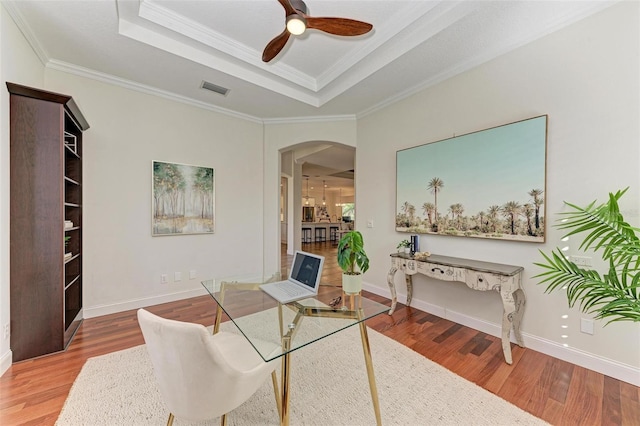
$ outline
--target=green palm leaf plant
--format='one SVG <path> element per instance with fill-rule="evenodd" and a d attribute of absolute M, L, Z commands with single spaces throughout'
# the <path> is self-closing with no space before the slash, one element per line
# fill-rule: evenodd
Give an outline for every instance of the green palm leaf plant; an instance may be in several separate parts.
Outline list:
<path fill-rule="evenodd" d="M 337 251 L 337 260 L 339 265 L 345 274 L 350 275 L 364 274 L 369 269 L 369 260 L 364 249 L 364 244 L 362 234 L 358 231 L 354 230 L 344 234 L 342 238 L 340 239 Z"/>
<path fill-rule="evenodd" d="M 600 251 L 602 259 L 610 265 L 608 271 L 601 276 L 597 271 L 581 268 L 567 258 L 558 247 L 549 255 L 541 251 L 544 261 L 534 264 L 546 270 L 533 278 L 543 278 L 538 284 L 547 284 L 546 293 L 559 289 L 566 290 L 569 306 L 574 306 L 577 302 L 583 312 L 595 315 L 595 319 L 607 319 L 607 324 L 618 321 L 640 321 L 640 240 L 638 236 L 640 229 L 630 226 L 625 220 L 619 209 L 618 201 L 629 188 L 610 194 L 608 202 L 596 206 L 596 200 L 584 208 L 565 202 L 573 211 L 561 213 L 563 217 L 557 227 L 569 231 L 564 237 L 587 233 L 578 249 Z"/>

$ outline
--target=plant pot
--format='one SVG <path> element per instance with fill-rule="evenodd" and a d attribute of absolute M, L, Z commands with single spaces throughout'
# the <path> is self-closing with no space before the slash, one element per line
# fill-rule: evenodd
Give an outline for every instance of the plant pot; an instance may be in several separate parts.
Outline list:
<path fill-rule="evenodd" d="M 404 249 L 404 253 L 406 254 L 410 254 L 411 250 L 410 247 L 405 247 Z"/>
<path fill-rule="evenodd" d="M 344 292 L 348 294 L 355 294 L 359 293 L 362 289 L 362 274 L 353 275 L 343 274 L 342 277 L 342 287 Z"/>

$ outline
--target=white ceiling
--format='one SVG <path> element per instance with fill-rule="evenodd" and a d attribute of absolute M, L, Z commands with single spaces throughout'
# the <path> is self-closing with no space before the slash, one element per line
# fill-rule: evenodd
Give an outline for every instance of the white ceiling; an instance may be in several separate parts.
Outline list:
<path fill-rule="evenodd" d="M 131 87 L 257 121 L 299 118 L 361 115 L 471 68 L 611 5 L 612 1 L 458 1 L 306 0 L 309 15 L 346 17 L 372 23 L 374 28 L 369 34 L 356 37 L 339 37 L 312 30 L 298 37 L 292 36 L 282 53 L 269 63 L 261 62 L 262 51 L 268 42 L 284 30 L 285 12 L 277 0 L 154 0 L 2 1 L 46 66 Z M 225 96 L 200 89 L 203 80 L 228 88 L 230 92 Z"/>
<path fill-rule="evenodd" d="M 372 23 L 374 31 L 359 37 L 338 37 L 310 29 L 301 36 L 292 36 L 283 51 L 269 63 L 261 62 L 262 51 L 268 42 L 284 30 L 285 11 L 277 0 L 90 0 L 63 1 L 1 0 L 46 67 L 105 81 L 259 122 L 361 116 L 444 80 L 572 23 L 615 3 L 611 1 L 406 0 L 306 0 L 309 15 L 343 17 Z M 353 168 L 353 150 L 320 145 L 308 152 L 296 153 L 303 165 L 303 174 L 310 176 L 311 196 L 321 197 L 322 179 L 333 192 L 343 187 L 343 195 L 353 196 L 353 179 L 347 175 Z M 230 89 L 226 96 L 201 89 L 203 80 Z"/>

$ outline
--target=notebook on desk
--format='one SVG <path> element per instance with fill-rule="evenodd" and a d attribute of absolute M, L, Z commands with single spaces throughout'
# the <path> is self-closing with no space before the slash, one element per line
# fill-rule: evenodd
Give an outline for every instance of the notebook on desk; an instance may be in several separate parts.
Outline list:
<path fill-rule="evenodd" d="M 320 283 L 324 261 L 324 257 L 322 256 L 301 251 L 296 251 L 294 257 L 289 277 L 287 280 L 272 283 L 262 284 L 259 288 L 281 303 L 287 303 L 317 295 Z"/>

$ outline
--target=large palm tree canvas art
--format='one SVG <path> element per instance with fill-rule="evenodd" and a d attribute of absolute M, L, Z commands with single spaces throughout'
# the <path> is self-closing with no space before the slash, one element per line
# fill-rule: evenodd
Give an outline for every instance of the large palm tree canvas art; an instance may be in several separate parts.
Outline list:
<path fill-rule="evenodd" d="M 400 232 L 457 236 L 517 241 L 544 242 L 545 234 L 545 204 L 547 116 L 544 115 L 399 151 L 396 156 L 397 190 L 395 228 Z"/>
<path fill-rule="evenodd" d="M 214 233 L 214 168 L 195 166 L 165 162 L 153 161 L 152 236 Z"/>

